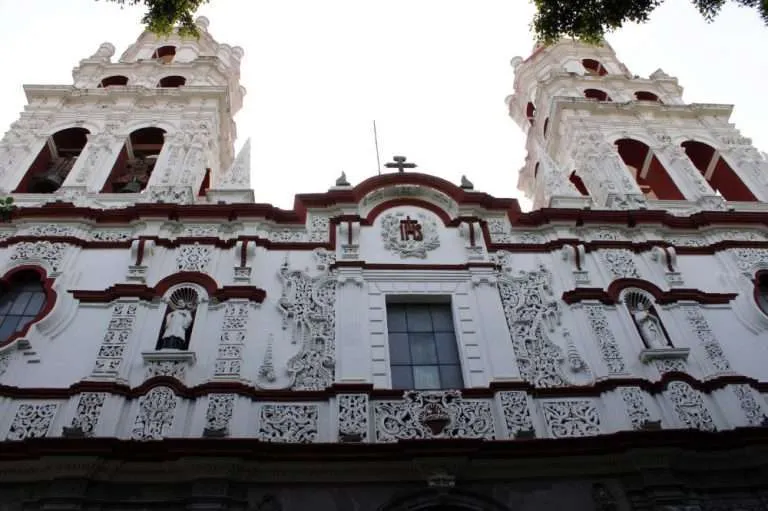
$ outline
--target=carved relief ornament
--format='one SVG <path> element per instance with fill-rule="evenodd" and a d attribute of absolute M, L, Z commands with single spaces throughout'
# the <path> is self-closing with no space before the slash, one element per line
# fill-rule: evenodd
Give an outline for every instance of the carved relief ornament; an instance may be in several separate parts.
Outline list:
<path fill-rule="evenodd" d="M 437 224 L 434 218 L 423 213 L 407 214 L 403 212 L 387 213 L 383 218 L 381 235 L 386 249 L 392 252 L 399 254 L 401 258 L 426 258 L 428 252 L 439 247 L 440 243 Z"/>

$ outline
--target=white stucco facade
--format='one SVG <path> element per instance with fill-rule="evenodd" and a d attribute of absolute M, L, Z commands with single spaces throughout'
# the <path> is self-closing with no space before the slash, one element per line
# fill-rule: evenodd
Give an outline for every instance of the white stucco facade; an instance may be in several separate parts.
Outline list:
<path fill-rule="evenodd" d="M 241 49 L 214 42 L 203 20 L 201 40 L 163 40 L 146 33 L 115 62 L 108 43 L 74 70 L 74 84 L 26 86 L 29 106 L 0 143 L 0 191 L 14 199 L 15 211 L 0 227 L 0 276 L 35 267 L 46 283 L 48 311 L 0 347 L 0 440 L 77 435 L 140 440 L 221 436 L 279 442 L 386 442 L 414 438 L 470 438 L 493 439 L 586 437 L 650 428 L 716 431 L 761 425 L 768 412 L 768 317 L 755 298 L 757 273 L 768 268 L 768 233 L 763 218 L 768 209 L 768 163 L 728 121 L 729 105 L 686 105 L 676 80 L 659 71 L 646 80 L 632 77 L 610 48 L 562 42 L 516 62 L 515 92 L 508 100 L 511 115 L 528 133 L 529 158 L 520 173 L 520 188 L 534 200 L 535 211 L 522 214 L 515 200 L 499 199 L 434 177 L 408 172 L 381 175 L 354 186 L 341 182 L 324 193 L 297 196 L 297 210 L 287 212 L 253 203 L 248 144 L 235 159 L 232 148 L 236 132 L 233 117 L 246 90 L 238 83 Z M 450 303 L 464 389 L 393 390 L 387 307 L 398 302 Z M 148 125 L 165 130 L 165 141 L 145 189 L 137 193 L 103 192 L 127 136 Z M 59 189 L 51 193 L 17 192 L 51 135 L 71 126 L 88 129 L 88 141 Z M 727 200 L 729 190 L 717 191 L 679 145 L 690 139 L 709 144 L 749 191 L 755 200 Z M 158 349 L 171 301 L 179 288 L 195 298 L 186 349 Z M 645 173 L 657 161 L 668 173 L 642 190 L 613 144 L 629 137 L 647 145 Z M 661 348 L 644 339 L 630 300 L 652 303 Z M 163 64 L 152 53 L 160 46 L 176 45 L 174 61 Z M 584 74 L 582 59 L 599 60 L 608 74 Z M 182 88 L 154 86 L 165 75 L 186 77 Z M 611 102 L 582 98 L 586 86 L 607 92 Z M 98 87 L 107 75 L 127 76 L 127 85 Z M 445 427 L 432 430 L 424 416 L 428 411 L 446 419 Z M 652 92 L 662 102 L 634 99 L 636 90 Z M 418 222 L 420 236 L 404 233 L 404 222 Z M 671 179 L 680 196 L 662 198 Z M 579 191 L 570 177 L 573 169 L 588 192 Z M 535 123 L 526 112 L 528 102 L 535 104 Z M 546 137 L 540 120 L 549 119 Z"/>

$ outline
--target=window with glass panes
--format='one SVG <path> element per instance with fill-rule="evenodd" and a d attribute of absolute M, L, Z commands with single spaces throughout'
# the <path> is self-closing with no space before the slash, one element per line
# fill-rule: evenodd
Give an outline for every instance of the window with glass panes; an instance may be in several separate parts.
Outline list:
<path fill-rule="evenodd" d="M 463 383 L 452 314 L 450 303 L 387 303 L 387 323 L 392 381 L 393 389 L 448 389 L 463 388 Z"/>
<path fill-rule="evenodd" d="M 13 279 L 9 289 L 3 291 L 0 297 L 0 342 L 3 342 L 22 329 L 36 317 L 44 307 L 46 299 L 46 293 L 36 274 L 30 273 L 24 273 Z"/>

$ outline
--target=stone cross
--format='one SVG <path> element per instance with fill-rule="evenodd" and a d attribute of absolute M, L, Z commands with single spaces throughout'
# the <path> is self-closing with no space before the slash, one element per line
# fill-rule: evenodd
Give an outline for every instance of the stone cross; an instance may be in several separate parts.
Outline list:
<path fill-rule="evenodd" d="M 406 163 L 407 158 L 403 156 L 394 156 L 393 158 L 394 162 L 389 162 L 385 164 L 385 168 L 396 168 L 402 173 L 406 169 L 412 169 L 417 167 L 417 165 L 413 163 Z"/>

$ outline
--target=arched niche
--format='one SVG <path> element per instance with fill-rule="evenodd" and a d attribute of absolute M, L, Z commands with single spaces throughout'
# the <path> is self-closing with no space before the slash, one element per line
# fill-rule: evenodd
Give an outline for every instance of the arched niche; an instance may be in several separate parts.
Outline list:
<path fill-rule="evenodd" d="M 114 75 L 103 78 L 100 82 L 98 86 L 100 88 L 105 88 L 113 86 L 126 86 L 129 80 L 127 76 L 119 75 Z"/>
<path fill-rule="evenodd" d="M 647 144 L 634 139 L 624 138 L 615 142 L 619 154 L 630 173 L 637 183 L 641 190 L 648 198 L 664 200 L 684 200 L 684 196 L 677 187 L 667 171 Z"/>
<path fill-rule="evenodd" d="M 157 86 L 160 88 L 177 88 L 186 85 L 186 78 L 182 76 L 178 75 L 170 75 L 172 76 L 167 76 L 160 79 Z"/>
<path fill-rule="evenodd" d="M 706 180 L 715 191 L 725 199 L 729 201 L 756 201 L 756 198 L 728 163 L 722 158 L 717 150 L 707 144 L 689 139 L 681 144 L 687 155 L 696 168 L 700 171 Z"/>
<path fill-rule="evenodd" d="M 23 178 L 15 191 L 17 193 L 52 193 L 59 189 L 82 153 L 87 143 L 89 132 L 86 128 L 73 127 L 58 131 L 49 137 Z"/>
<path fill-rule="evenodd" d="M 611 102 L 612 100 L 606 92 L 599 89 L 592 88 L 584 90 L 584 98 L 594 100 L 600 102 Z"/>
<path fill-rule="evenodd" d="M 127 138 L 101 192 L 108 193 L 138 193 L 144 190 L 150 178 L 163 147 L 165 139 L 165 130 L 155 127 L 148 127 L 134 130 Z"/>
<path fill-rule="evenodd" d="M 174 61 L 177 49 L 176 46 L 170 45 L 167 45 L 156 48 L 153 53 L 152 59 L 159 61 L 164 64 L 168 64 Z"/>

